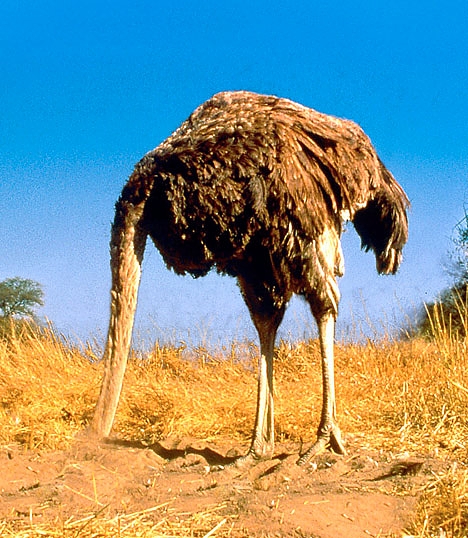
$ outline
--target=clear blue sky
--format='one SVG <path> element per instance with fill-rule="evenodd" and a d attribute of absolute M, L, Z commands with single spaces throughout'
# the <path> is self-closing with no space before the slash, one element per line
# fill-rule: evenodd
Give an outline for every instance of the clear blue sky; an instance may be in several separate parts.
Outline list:
<path fill-rule="evenodd" d="M 196 106 L 220 90 L 245 89 L 287 97 L 327 113 L 356 120 L 367 132 L 385 163 L 403 185 L 412 202 L 410 236 L 402 269 L 396 277 L 377 277 L 372 256 L 361 252 L 352 226 L 343 239 L 348 272 L 342 280 L 341 332 L 368 315 L 374 321 L 399 318 L 449 284 L 443 267 L 455 223 L 461 218 L 468 194 L 468 1 L 379 1 L 308 2 L 203 1 L 18 1 L 1 2 L 0 14 L 0 280 L 17 275 L 43 283 L 47 305 L 39 311 L 63 330 L 83 339 L 106 332 L 109 297 L 108 241 L 114 203 L 135 162 L 169 135 Z M 145 258 L 137 327 L 146 335 L 188 339 L 255 336 L 234 281 L 214 275 L 196 281 L 171 274 L 164 267 L 157 251 L 150 244 Z M 302 335 L 312 321 L 304 304 L 295 300 L 285 321 L 283 335 Z"/>

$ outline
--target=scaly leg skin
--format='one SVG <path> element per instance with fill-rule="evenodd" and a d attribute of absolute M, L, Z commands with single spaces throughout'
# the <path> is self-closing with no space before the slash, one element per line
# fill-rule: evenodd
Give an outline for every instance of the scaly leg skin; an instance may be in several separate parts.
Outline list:
<path fill-rule="evenodd" d="M 273 390 L 273 368 L 274 348 L 277 331 L 284 314 L 285 304 L 277 305 L 267 292 L 262 283 L 256 283 L 238 276 L 238 282 L 252 319 L 258 333 L 260 342 L 260 351 L 256 416 L 252 442 L 248 453 L 244 456 L 237 459 L 231 466 L 244 469 L 254 466 L 260 461 L 272 458 L 274 453 L 274 413 Z"/>
<path fill-rule="evenodd" d="M 245 471 L 255 466 L 261 461 L 272 458 L 274 451 L 274 417 L 273 394 L 273 354 L 275 334 L 271 334 L 267 331 L 265 335 L 261 334 L 261 355 L 259 361 L 259 369 L 257 403 L 257 411 L 253 437 L 250 449 L 245 456 L 241 456 L 231 463 L 225 466 L 220 466 L 212 467 L 212 470 L 233 469 Z"/>
<path fill-rule="evenodd" d="M 248 454 L 259 460 L 270 458 L 273 456 L 274 446 L 274 412 L 273 389 L 273 366 L 274 344 L 276 330 L 266 326 L 265 330 L 260 330 L 261 355 L 259 361 L 257 404 L 256 418 L 252 443 Z"/>
<path fill-rule="evenodd" d="M 267 328 L 264 330 L 259 329 L 260 340 L 261 344 L 261 355 L 259 361 L 258 388 L 257 397 L 257 410 L 253 438 L 251 446 L 247 454 L 236 459 L 229 467 L 245 470 L 254 466 L 260 461 L 272 458 L 274 451 L 274 413 L 273 390 L 273 365 L 274 345 L 276 330 Z"/>
<path fill-rule="evenodd" d="M 336 453 L 340 455 L 346 455 L 346 450 L 342 442 L 340 429 L 336 423 L 324 428 L 321 427 L 317 435 L 317 441 L 301 456 L 297 462 L 298 465 L 303 465 L 309 462 L 317 455 L 329 448 L 330 448 Z"/>
<path fill-rule="evenodd" d="M 272 300 L 261 301 L 254 285 L 239 277 L 239 283 L 246 303 L 259 336 L 260 344 L 260 353 L 258 378 L 257 409 L 252 442 L 249 450 L 246 455 L 237 459 L 227 467 L 246 470 L 256 465 L 261 461 L 272 459 L 274 452 L 274 412 L 273 389 L 273 369 L 274 347 L 277 330 L 284 314 L 285 305 L 277 307 Z"/>
<path fill-rule="evenodd" d="M 341 433 L 336 420 L 335 388 L 334 379 L 334 339 L 335 319 L 333 314 L 329 312 L 321 316 L 318 320 L 319 336 L 321 349 L 322 363 L 323 399 L 321 421 L 317 435 L 317 441 L 306 453 L 302 455 L 298 461 L 298 465 L 302 465 L 308 462 L 315 456 L 324 450 L 330 448 L 338 454 L 345 455 L 346 451 L 341 438 Z"/>

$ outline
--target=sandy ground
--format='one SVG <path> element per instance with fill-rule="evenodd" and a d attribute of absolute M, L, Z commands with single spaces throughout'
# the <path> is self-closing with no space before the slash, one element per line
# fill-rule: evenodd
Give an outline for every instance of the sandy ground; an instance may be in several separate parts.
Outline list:
<path fill-rule="evenodd" d="M 23 451 L 15 446 L 4 447 L 0 455 L 0 519 L 15 528 L 38 525 L 62 525 L 87 520 L 91 514 L 113 519 L 119 514 L 123 522 L 145 518 L 162 529 L 173 528 L 171 535 L 178 536 L 177 526 L 192 525 L 194 536 L 290 536 L 327 538 L 381 536 L 391 533 L 401 536 L 415 509 L 419 493 L 433 471 L 441 470 L 442 462 L 406 454 L 398 456 L 359 449 L 359 443 L 349 449 L 349 456 L 338 456 L 327 452 L 317 457 L 313 464 L 303 468 L 296 465 L 298 446 L 279 445 L 274 459 L 243 471 L 230 467 L 213 472 L 213 466 L 224 466 L 233 455 L 244 453 L 245 447 L 222 446 L 190 439 L 170 439 L 150 447 L 118 440 L 96 444 L 85 440 L 76 440 L 71 450 L 64 452 Z"/>

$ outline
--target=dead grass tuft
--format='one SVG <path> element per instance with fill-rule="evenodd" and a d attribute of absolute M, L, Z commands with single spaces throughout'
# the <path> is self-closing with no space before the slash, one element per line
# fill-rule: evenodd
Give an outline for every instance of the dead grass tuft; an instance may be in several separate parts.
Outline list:
<path fill-rule="evenodd" d="M 44 523 L 9 521 L 0 522 L 0 535 L 5 537 L 26 538 L 101 538 L 118 536 L 120 538 L 173 538 L 187 536 L 204 538 L 230 536 L 235 515 L 224 517 L 218 513 L 226 509 L 226 504 L 222 503 L 195 513 L 182 512 L 172 509 L 169 502 L 162 504 L 137 512 L 110 517 L 105 514 L 105 509 L 99 512 L 91 513 L 85 517 L 71 518 L 65 521 L 58 521 L 54 523 Z"/>
<path fill-rule="evenodd" d="M 89 419 L 98 387 L 98 381 L 93 374 L 94 367 L 83 352 L 50 330 L 45 330 L 40 335 L 26 334 L 19 338 L 0 339 L 0 442 L 4 444 L 15 442 L 22 444 L 29 449 L 38 448 L 52 450 L 67 447 L 75 434 Z"/>
<path fill-rule="evenodd" d="M 453 465 L 450 471 L 433 477 L 423 490 L 417 515 L 409 532 L 419 538 L 447 537 L 454 538 L 466 538 L 468 531 L 468 470 L 459 469 L 457 465 Z"/>

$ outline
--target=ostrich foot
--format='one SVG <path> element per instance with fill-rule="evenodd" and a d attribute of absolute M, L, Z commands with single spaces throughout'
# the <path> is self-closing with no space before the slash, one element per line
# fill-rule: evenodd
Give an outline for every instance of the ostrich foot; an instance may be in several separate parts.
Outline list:
<path fill-rule="evenodd" d="M 242 472 L 247 470 L 253 467 L 262 460 L 258 457 L 253 451 L 249 450 L 249 452 L 245 455 L 237 458 L 226 467 L 237 469 Z"/>
<path fill-rule="evenodd" d="M 302 455 L 297 462 L 298 465 L 304 465 L 321 452 L 328 448 L 341 455 L 346 455 L 346 450 L 342 441 L 340 429 L 336 424 L 334 424 L 324 427 L 320 427 L 317 437 L 317 441 L 313 444 L 311 448 Z"/>
<path fill-rule="evenodd" d="M 247 453 L 243 456 L 236 457 L 234 460 L 227 464 L 223 465 L 216 465 L 211 467 L 211 471 L 229 470 L 230 469 L 239 471 L 241 474 L 251 469 L 256 466 L 261 462 L 271 460 L 273 456 L 273 452 L 272 450 L 257 452 L 254 446 L 252 446 Z"/>

